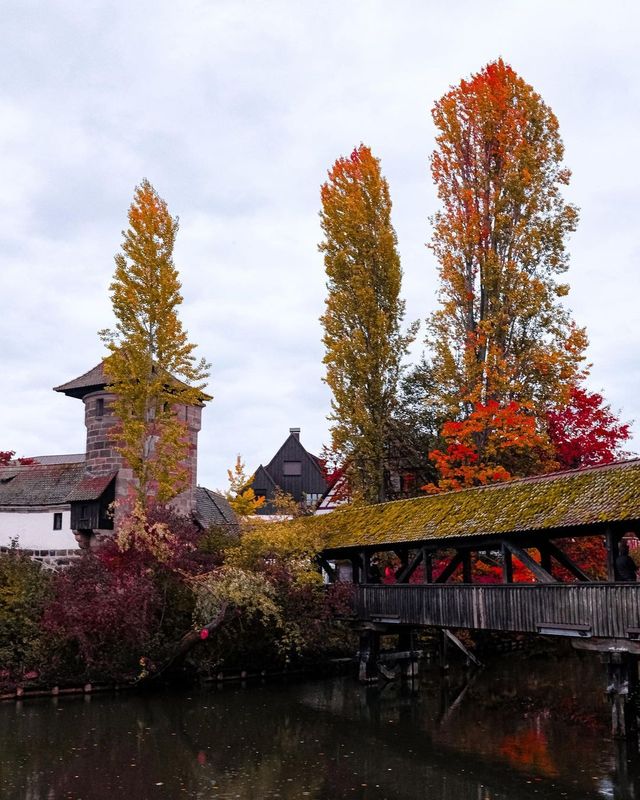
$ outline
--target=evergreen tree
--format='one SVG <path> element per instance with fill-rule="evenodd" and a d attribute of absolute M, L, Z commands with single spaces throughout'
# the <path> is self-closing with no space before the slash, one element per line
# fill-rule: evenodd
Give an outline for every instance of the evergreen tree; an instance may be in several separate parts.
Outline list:
<path fill-rule="evenodd" d="M 475 403 L 515 401 L 533 408 L 540 421 L 549 402 L 568 398 L 569 388 L 575 382 L 586 345 L 586 333 L 575 326 L 560 300 L 568 291 L 568 286 L 556 280 L 569 266 L 564 240 L 577 224 L 577 209 L 564 201 L 560 189 L 569 183 L 570 173 L 562 164 L 564 150 L 555 116 L 538 94 L 501 59 L 452 89 L 434 106 L 433 117 L 438 133 L 430 165 L 442 208 L 435 214 L 431 246 L 439 262 L 441 307 L 430 317 L 428 341 L 434 352 L 433 369 L 439 399 L 448 417 L 459 418 L 471 413 Z"/>
<path fill-rule="evenodd" d="M 381 173 L 379 162 L 365 145 L 359 145 L 348 158 L 339 158 L 329 172 L 329 179 L 321 188 L 322 209 L 320 215 L 324 239 L 319 248 L 324 255 L 328 293 L 325 312 L 321 318 L 324 329 L 326 381 L 332 392 L 332 448 L 348 464 L 350 488 L 353 494 L 372 503 L 385 500 L 385 459 L 392 437 L 392 417 L 397 404 L 398 385 L 402 370 L 402 361 L 415 334 L 415 325 L 404 334 L 401 329 L 405 306 L 400 296 L 402 274 L 395 231 L 391 223 L 391 203 L 388 185 Z"/>
<path fill-rule="evenodd" d="M 179 221 L 170 215 L 167 206 L 146 178 L 136 189 L 128 214 L 129 227 L 123 234 L 122 250 L 115 257 L 116 268 L 110 290 L 116 322 L 115 330 L 101 330 L 100 335 L 111 353 L 105 360 L 105 371 L 116 398 L 113 409 L 119 420 L 116 436 L 119 451 L 132 470 L 138 486 L 138 500 L 145 509 L 154 498 L 161 503 L 168 501 L 186 487 L 188 471 L 184 463 L 189 451 L 184 408 L 201 403 L 209 365 L 203 360 L 197 362 L 193 352 L 196 346 L 189 342 L 177 313 L 178 306 L 182 303 L 181 286 L 173 260 L 173 251 Z"/>
<path fill-rule="evenodd" d="M 439 431 L 446 420 L 441 416 L 439 407 L 433 402 L 434 391 L 431 365 L 423 355 L 417 363 L 411 366 L 401 380 L 399 394 L 399 401 L 393 417 L 395 448 L 397 455 L 395 471 L 402 479 L 402 497 L 409 495 L 420 496 L 422 492 L 421 488 L 424 484 L 434 482 L 437 478 L 437 472 L 430 458 L 430 451 L 439 444 Z"/>

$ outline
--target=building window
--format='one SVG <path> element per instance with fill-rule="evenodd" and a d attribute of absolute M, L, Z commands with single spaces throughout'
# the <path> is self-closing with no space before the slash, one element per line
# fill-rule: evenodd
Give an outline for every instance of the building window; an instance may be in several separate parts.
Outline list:
<path fill-rule="evenodd" d="M 62 522 L 63 516 L 62 512 L 54 512 L 53 517 L 53 530 L 62 530 Z"/>
<path fill-rule="evenodd" d="M 104 399 L 100 398 L 96 400 L 96 417 L 102 417 L 104 414 Z"/>
<path fill-rule="evenodd" d="M 302 472 L 302 466 L 300 461 L 284 461 L 283 466 L 283 476 L 301 476 Z"/>

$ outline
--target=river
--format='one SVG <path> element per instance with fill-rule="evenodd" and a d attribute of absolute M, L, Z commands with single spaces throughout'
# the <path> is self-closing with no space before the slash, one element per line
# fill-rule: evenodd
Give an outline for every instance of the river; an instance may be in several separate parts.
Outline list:
<path fill-rule="evenodd" d="M 412 685 L 393 683 L 375 688 L 363 687 L 350 677 L 218 686 L 182 691 L 25 700 L 0 706 L 0 797 L 4 800 L 170 800 L 176 798 L 270 800 L 357 798 L 361 800 L 527 800 L 531 798 L 639 798 L 636 757 L 611 739 L 602 665 L 594 655 L 563 651 L 556 657 L 505 656 L 472 673 L 457 667 L 444 679 L 436 667 L 424 667 L 419 681 Z"/>

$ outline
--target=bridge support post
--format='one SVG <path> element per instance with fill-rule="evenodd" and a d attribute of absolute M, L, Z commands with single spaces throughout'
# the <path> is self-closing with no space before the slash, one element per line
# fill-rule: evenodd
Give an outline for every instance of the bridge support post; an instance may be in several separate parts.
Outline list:
<path fill-rule="evenodd" d="M 438 629 L 438 657 L 440 670 L 446 673 L 449 669 L 449 640 L 444 629 Z"/>
<path fill-rule="evenodd" d="M 638 657 L 634 654 L 626 652 L 613 652 L 605 655 L 605 659 L 607 667 L 607 693 L 611 705 L 612 721 L 612 735 L 616 738 L 626 738 L 638 735 Z"/>
<path fill-rule="evenodd" d="M 414 631 L 410 630 L 401 632 L 398 637 L 398 649 L 400 652 L 409 653 L 409 658 L 401 662 L 402 677 L 410 680 L 417 679 L 419 672 L 419 664 L 418 657 L 415 653 L 416 649 L 414 646 Z"/>
<path fill-rule="evenodd" d="M 377 665 L 378 661 L 380 646 L 380 632 L 367 629 L 360 632 L 359 663 L 359 681 L 362 683 L 370 683 L 378 680 L 378 669 Z"/>

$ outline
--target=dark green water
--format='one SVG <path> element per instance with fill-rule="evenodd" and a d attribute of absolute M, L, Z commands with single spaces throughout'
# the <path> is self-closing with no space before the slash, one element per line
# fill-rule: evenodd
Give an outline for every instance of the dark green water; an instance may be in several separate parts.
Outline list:
<path fill-rule="evenodd" d="M 609 711 L 603 695 L 603 668 L 596 657 L 565 656 L 557 659 L 505 658 L 470 676 L 457 669 L 444 681 L 436 669 L 426 669 L 414 690 L 393 683 L 382 689 L 363 688 L 350 678 L 204 689 L 190 692 L 36 700 L 0 706 L 0 797 L 4 800 L 117 800 L 164 800 L 180 798 L 263 800 L 274 798 L 323 798 L 459 800 L 526 800 L 530 798 L 638 798 L 634 763 L 609 737 Z"/>

